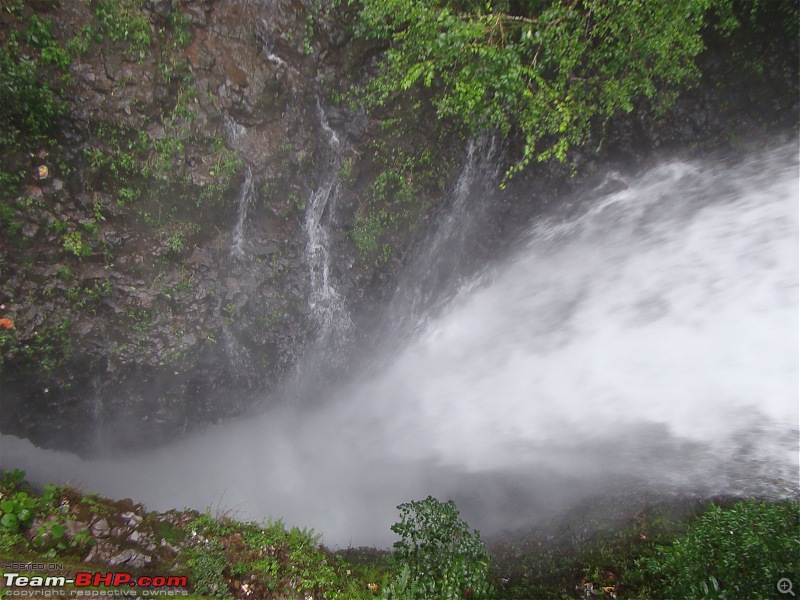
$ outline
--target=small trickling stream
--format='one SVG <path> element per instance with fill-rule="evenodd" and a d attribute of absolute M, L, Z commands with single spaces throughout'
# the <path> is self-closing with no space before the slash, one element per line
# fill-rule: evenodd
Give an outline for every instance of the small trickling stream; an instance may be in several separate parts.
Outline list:
<path fill-rule="evenodd" d="M 338 135 L 330 126 L 322 106 L 317 102 L 317 109 L 320 126 L 328 145 L 328 163 L 322 168 L 319 186 L 313 192 L 308 200 L 305 217 L 304 228 L 308 238 L 306 249 L 306 261 L 308 265 L 311 290 L 309 302 L 313 317 L 316 321 L 319 328 L 318 340 L 325 347 L 339 350 L 346 345 L 352 326 L 352 322 L 343 299 L 337 290 L 331 270 L 330 241 L 330 228 L 334 220 L 341 188 L 339 173 L 341 162 L 342 143 Z"/>
<path fill-rule="evenodd" d="M 386 312 L 383 335 L 403 336 L 418 330 L 461 287 L 471 285 L 472 278 L 463 274 L 460 269 L 482 232 L 481 228 L 486 219 L 486 211 L 496 201 L 505 157 L 500 148 L 501 142 L 494 136 L 488 134 L 468 142 L 461 172 L 450 194 L 448 209 L 439 221 L 436 229 L 401 275 Z"/>
<path fill-rule="evenodd" d="M 237 218 L 236 224 L 233 231 L 231 249 L 232 256 L 241 259 L 245 257 L 245 225 L 248 211 L 253 199 L 254 191 L 254 187 L 252 170 L 249 165 L 245 169 L 245 179 L 240 189 L 239 196 Z"/>

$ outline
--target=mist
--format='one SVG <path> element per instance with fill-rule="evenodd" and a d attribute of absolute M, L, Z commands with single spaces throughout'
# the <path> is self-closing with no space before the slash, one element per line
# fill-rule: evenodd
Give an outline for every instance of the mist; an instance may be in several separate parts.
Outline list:
<path fill-rule="evenodd" d="M 314 528 L 328 545 L 390 545 L 397 504 L 429 495 L 456 500 L 470 524 L 487 533 L 530 524 L 593 494 L 660 490 L 674 493 L 791 496 L 798 491 L 798 147 L 792 144 L 736 162 L 666 162 L 624 183 L 622 191 L 594 194 L 571 217 L 539 219 L 503 263 L 486 267 L 441 301 L 436 311 L 405 320 L 407 330 L 385 335 L 369 368 L 353 368 L 350 380 L 322 392 L 314 403 L 288 400 L 279 408 L 217 425 L 165 447 L 126 458 L 84 460 L 71 454 L 40 449 L 23 439 L 2 435 L 2 466 L 25 469 L 34 482 L 70 482 L 86 491 L 143 501 L 149 509 L 205 508 L 247 519 L 283 518 L 287 524 Z M 443 252 L 427 260 L 451 260 Z"/>

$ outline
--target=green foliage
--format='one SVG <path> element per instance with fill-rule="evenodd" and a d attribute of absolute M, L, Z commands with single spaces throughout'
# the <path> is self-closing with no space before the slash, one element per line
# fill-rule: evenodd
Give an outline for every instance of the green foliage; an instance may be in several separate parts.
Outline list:
<path fill-rule="evenodd" d="M 24 478 L 26 473 L 18 469 L 3 471 L 0 480 L 0 552 L 8 553 L 27 547 L 27 542 L 23 534 L 31 525 L 37 513 L 43 504 L 32 495 L 31 487 Z"/>
<path fill-rule="evenodd" d="M 166 180 L 174 177 L 174 172 L 177 159 L 183 155 L 184 151 L 184 143 L 181 138 L 170 135 L 151 140 L 151 146 L 152 150 L 148 161 L 145 167 L 145 173 L 149 176 L 153 176 L 157 178 Z"/>
<path fill-rule="evenodd" d="M 100 38 L 106 37 L 115 42 L 129 42 L 129 56 L 143 62 L 151 45 L 151 36 L 149 20 L 143 11 L 139 0 L 100 0 L 95 11 L 95 18 L 97 22 L 97 33 Z"/>
<path fill-rule="evenodd" d="M 68 252 L 79 258 L 82 258 L 91 255 L 91 248 L 89 244 L 83 240 L 81 232 L 77 231 L 71 231 L 73 232 L 66 233 L 63 238 L 63 247 Z"/>
<path fill-rule="evenodd" d="M 351 157 L 343 159 L 340 166 L 339 175 L 340 180 L 344 182 L 351 182 L 354 174 L 353 171 L 354 159 Z"/>
<path fill-rule="evenodd" d="M 364 195 L 364 202 L 356 215 L 354 223 L 348 235 L 363 258 L 375 257 L 380 262 L 385 262 L 390 258 L 392 251 L 391 243 L 382 242 L 388 233 L 398 231 L 404 228 L 413 229 L 415 221 L 425 204 L 421 191 L 416 182 L 418 178 L 416 173 L 424 159 L 424 153 L 422 158 L 411 163 L 407 161 L 395 160 L 397 167 L 384 168 L 366 189 Z"/>
<path fill-rule="evenodd" d="M 26 492 L 20 491 L 7 499 L 0 500 L 0 526 L 11 533 L 16 533 L 29 527 L 35 515 L 36 501 Z"/>
<path fill-rule="evenodd" d="M 33 541 L 34 547 L 45 554 L 48 558 L 53 558 L 59 554 L 65 552 L 69 547 L 69 542 L 66 537 L 66 525 L 53 521 L 47 521 L 37 528 Z"/>
<path fill-rule="evenodd" d="M 170 195 L 177 197 L 174 186 L 190 186 L 183 170 L 188 147 L 208 168 L 212 181 L 201 188 L 185 194 L 183 198 L 193 198 L 197 207 L 207 200 L 219 200 L 228 189 L 243 164 L 238 153 L 225 147 L 219 138 L 202 138 L 189 135 L 190 124 L 195 118 L 194 105 L 197 92 L 181 82 L 175 86 L 175 103 L 170 111 L 163 115 L 164 131 L 158 134 L 148 134 L 145 130 L 102 122 L 95 127 L 95 146 L 83 150 L 95 178 L 87 184 L 90 188 L 101 189 L 116 196 L 117 206 L 124 207 L 136 202 L 140 205 L 155 202 L 161 215 L 164 202 L 159 196 L 168 187 Z M 187 242 L 183 233 L 171 237 L 169 247 L 172 252 L 180 252 Z M 148 225 L 154 225 L 147 211 L 142 213 Z"/>
<path fill-rule="evenodd" d="M 173 511 L 170 518 L 151 512 L 142 522 L 155 536 L 183 549 L 169 568 L 177 573 L 188 569 L 195 594 L 224 598 L 327 598 L 333 600 L 368 600 L 380 595 L 390 600 L 486 598 L 565 598 L 569 597 L 630 598 L 777 598 L 777 580 L 794 577 L 800 567 L 800 502 L 767 503 L 754 500 L 728 502 L 728 507 L 711 506 L 698 518 L 700 507 L 695 501 L 642 506 L 631 519 L 619 513 L 617 504 L 595 499 L 557 523 L 513 537 L 493 550 L 493 566 L 504 585 L 492 588 L 488 572 L 489 555 L 480 537 L 461 520 L 453 501 L 443 503 L 429 496 L 426 500 L 399 505 L 400 519 L 391 529 L 401 537 L 391 558 L 384 552 L 356 547 L 334 554 L 319 546 L 319 536 L 309 529 L 287 528 L 281 520 L 249 524 L 225 517 Z M 7 558 L 83 558 L 95 540 L 82 522 L 102 514 L 111 522 L 123 507 L 104 498 L 47 484 L 37 499 L 19 469 L 0 475 L 0 553 Z"/>
<path fill-rule="evenodd" d="M 172 49 L 185 48 L 190 44 L 191 36 L 188 27 L 191 22 L 189 15 L 175 11 L 177 12 L 171 12 L 168 19 L 174 36 L 171 45 Z"/>
<path fill-rule="evenodd" d="M 11 33 L 0 49 L 0 150 L 13 150 L 20 141 L 23 135 L 39 140 L 52 129 L 56 120 L 66 112 L 66 106 L 51 87 L 42 80 L 43 68 L 39 59 L 35 54 L 26 52 L 15 33 Z M 60 64 L 64 59 L 57 51 L 55 46 L 48 46 L 41 51 L 42 60 L 54 61 Z"/>
<path fill-rule="evenodd" d="M 460 517 L 453 500 L 443 503 L 429 495 L 425 500 L 399 504 L 400 521 L 390 528 L 402 538 L 394 544 L 399 573 L 387 590 L 387 597 L 407 600 L 433 598 L 447 600 L 465 598 L 490 598 L 493 591 L 488 572 L 490 556 L 477 531 L 471 533 L 468 526 Z"/>
<path fill-rule="evenodd" d="M 453 0 L 362 0 L 358 34 L 389 44 L 378 75 L 367 87 L 365 99 L 369 106 L 378 107 L 396 103 L 398 98 L 425 89 L 440 118 L 456 120 L 473 133 L 492 128 L 507 134 L 517 130 L 524 141 L 522 156 L 506 174 L 516 173 L 532 160 L 556 159 L 565 161 L 569 147 L 586 143 L 595 129 L 618 112 L 632 112 L 638 100 L 647 99 L 660 111 L 674 101 L 676 88 L 696 80 L 700 74 L 694 60 L 704 47 L 700 32 L 712 12 L 730 13 L 730 0 L 677 0 L 673 2 L 654 2 L 646 0 L 592 0 L 514 3 L 503 1 L 467 4 Z"/>
<path fill-rule="evenodd" d="M 67 523 L 70 519 L 70 515 L 64 512 L 59 503 L 61 488 L 51 484 L 45 485 L 40 497 L 36 497 L 30 492 L 30 487 L 24 479 L 25 472 L 19 470 L 4 471 L 0 486 L 0 551 L 10 552 L 15 551 L 34 551 L 48 558 L 75 551 L 81 555 L 95 542 L 88 530 L 78 532 L 69 540 L 67 534 Z M 41 524 L 29 534 L 30 543 L 24 533 L 32 528 L 35 517 Z"/>
<path fill-rule="evenodd" d="M 190 567 L 193 578 L 195 592 L 218 597 L 231 597 L 228 592 L 227 585 L 223 573 L 226 567 L 226 563 L 222 546 L 217 542 L 208 544 L 206 552 L 193 553 L 187 561 L 187 565 Z"/>
<path fill-rule="evenodd" d="M 259 597 L 293 597 L 300 591 L 300 597 L 318 597 L 348 599 L 367 598 L 373 596 L 361 581 L 350 577 L 352 571 L 317 546 L 319 537 L 310 530 L 295 527 L 287 529 L 281 520 L 261 524 L 244 523 L 228 518 L 217 519 L 206 513 L 187 525 L 191 542 L 182 552 L 190 569 L 196 592 L 217 597 L 229 597 L 237 592 Z M 244 588 L 236 590 L 234 582 L 248 582 Z"/>
<path fill-rule="evenodd" d="M 17 328 L 0 331 L 0 374 L 2 374 L 2 366 L 8 358 L 12 358 L 17 354 L 18 337 Z"/>
<path fill-rule="evenodd" d="M 138 189 L 127 187 L 122 187 L 117 190 L 118 197 L 117 202 L 118 206 L 123 206 L 132 202 L 139 197 L 140 193 Z"/>
<path fill-rule="evenodd" d="M 23 37 L 30 47 L 39 49 L 42 64 L 52 64 L 59 68 L 62 73 L 66 73 L 72 60 L 71 54 L 69 50 L 60 46 L 53 35 L 53 22 L 49 19 L 42 19 L 33 14 L 30 19 L 28 28 Z"/>
<path fill-rule="evenodd" d="M 765 598 L 774 596 L 778 579 L 800 573 L 800 505 L 795 502 L 769 503 L 756 500 L 743 500 L 728 509 L 713 505 L 685 534 L 669 545 L 659 548 L 655 556 L 640 561 L 640 567 L 646 571 L 661 597 L 678 599 L 710 597 L 719 598 Z"/>
<path fill-rule="evenodd" d="M 18 326 L 11 330 L 0 332 L 0 365 L 7 360 L 23 357 L 33 362 L 42 372 L 49 373 L 57 366 L 64 365 L 72 350 L 72 341 L 70 337 L 70 322 L 67 318 L 57 323 L 49 324 L 47 321 L 34 332 L 33 336 L 22 336 Z"/>
<path fill-rule="evenodd" d="M 48 223 L 46 228 L 49 233 L 51 231 L 60 234 L 62 234 L 66 232 L 69 226 L 69 222 L 59 219 L 54 219 Z"/>
<path fill-rule="evenodd" d="M 25 471 L 18 469 L 11 470 L 3 470 L 0 479 L 0 494 L 4 495 L 13 493 L 19 491 L 30 491 L 30 486 L 25 479 Z"/>
<path fill-rule="evenodd" d="M 140 173 L 141 156 L 148 150 L 149 140 L 144 132 L 131 130 L 122 126 L 105 123 L 100 123 L 95 129 L 96 147 L 84 148 L 84 154 L 88 160 L 92 172 L 105 181 L 112 181 L 117 195 L 117 203 L 120 207 L 131 202 L 139 196 L 140 191 L 133 186 Z"/>
<path fill-rule="evenodd" d="M 61 491 L 61 488 L 53 484 L 44 484 L 41 498 L 42 506 L 47 509 L 55 506 L 58 502 Z"/>
<path fill-rule="evenodd" d="M 23 223 L 20 218 L 22 211 L 22 207 L 19 201 L 13 202 L 9 200 L 0 199 L 0 227 L 4 228 L 9 238 L 14 237 L 19 235 L 23 227 Z M 6 189 L 14 189 L 16 182 L 7 177 L 6 181 L 0 181 L 0 189 L 7 185 Z"/>
<path fill-rule="evenodd" d="M 109 279 L 105 279 L 102 283 L 96 282 L 92 287 L 88 286 L 82 287 L 78 286 L 67 290 L 66 295 L 68 299 L 74 302 L 74 306 L 82 308 L 89 304 L 111 295 L 111 283 Z"/>
<path fill-rule="evenodd" d="M 349 236 L 362 256 L 366 257 L 375 253 L 378 247 L 380 238 L 384 231 L 383 221 L 386 220 L 387 214 L 384 210 L 370 213 L 366 215 L 357 215 L 353 227 L 349 233 Z"/>
<path fill-rule="evenodd" d="M 85 25 L 80 28 L 78 33 L 67 41 L 66 46 L 67 50 L 74 56 L 87 53 L 91 46 L 91 41 L 95 34 L 94 28 L 90 25 Z"/>
<path fill-rule="evenodd" d="M 70 320 L 64 319 L 59 322 L 55 319 L 48 320 L 45 316 L 45 321 L 32 333 L 22 333 L 20 324 L 9 330 L 0 330 L 0 368 L 5 362 L 19 358 L 27 359 L 38 369 L 45 373 L 49 373 L 57 366 L 64 364 L 72 351 L 72 341 L 69 335 Z M 0 487 L 0 493 L 8 493 Z"/>
<path fill-rule="evenodd" d="M 170 252 L 177 254 L 181 252 L 185 248 L 186 244 L 186 238 L 185 234 L 181 231 L 177 231 L 169 235 L 166 241 L 166 245 Z"/>
<path fill-rule="evenodd" d="M 372 570 L 362 576 L 360 571 L 318 546 L 319 538 L 312 530 L 295 527 L 287 528 L 281 520 L 265 522 L 261 524 L 240 522 L 226 517 L 217 518 L 205 513 L 193 521 L 187 527 L 187 543 L 178 560 L 185 560 L 191 571 L 191 578 L 195 585 L 195 592 L 223 598 L 242 594 L 256 598 L 325 598 L 347 600 L 374 598 L 374 594 L 362 577 L 369 576 L 369 581 L 383 581 L 382 576 Z"/>
<path fill-rule="evenodd" d="M 170 286 L 166 286 L 161 290 L 161 294 L 165 299 L 179 303 L 191 296 L 195 289 L 195 288 L 190 275 L 189 277 L 183 278 L 175 284 Z"/>
<path fill-rule="evenodd" d="M 96 540 L 92 535 L 89 530 L 82 530 L 75 533 L 69 543 L 70 548 L 74 550 L 78 555 L 85 556 L 87 550 L 96 544 Z"/>
<path fill-rule="evenodd" d="M 92 236 L 97 236 L 99 233 L 99 226 L 94 218 L 86 221 L 81 224 L 87 233 Z"/>
<path fill-rule="evenodd" d="M 210 175 L 228 183 L 235 174 L 240 171 L 243 165 L 242 160 L 237 153 L 218 143 L 214 154 L 212 167 L 209 170 Z"/>

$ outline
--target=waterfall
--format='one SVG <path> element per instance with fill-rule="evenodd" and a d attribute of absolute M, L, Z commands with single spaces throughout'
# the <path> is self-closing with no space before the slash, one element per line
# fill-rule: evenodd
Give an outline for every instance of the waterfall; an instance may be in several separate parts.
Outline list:
<path fill-rule="evenodd" d="M 385 367 L 320 391 L 321 403 L 310 407 L 285 406 L 246 420 L 225 423 L 144 456 L 91 460 L 35 448 L 27 441 L 3 435 L 3 462 L 26 470 L 37 481 L 77 481 L 101 493 L 139 498 L 155 510 L 185 505 L 200 508 L 222 502 L 255 519 L 271 515 L 324 533 L 327 544 L 390 544 L 396 504 L 428 495 L 456 499 L 469 523 L 487 533 L 544 519 L 591 495 L 664 491 L 679 493 L 797 496 L 798 484 L 798 146 L 794 143 L 741 161 L 670 161 L 627 181 L 627 189 L 598 194 L 570 216 L 538 221 L 508 259 L 482 273 L 476 285 L 462 286 L 411 336 L 384 340 Z M 309 248 L 325 248 L 323 211 L 336 201 L 335 157 L 308 213 Z M 320 297 L 326 284 L 327 249 L 311 253 Z"/>
<path fill-rule="evenodd" d="M 245 179 L 240 190 L 238 204 L 238 215 L 232 238 L 231 253 L 233 257 L 241 259 L 245 257 L 244 245 L 245 243 L 245 224 L 248 211 L 254 195 L 254 186 L 251 166 L 247 165 L 245 172 Z"/>
<path fill-rule="evenodd" d="M 239 191 L 237 214 L 237 220 L 232 235 L 231 254 L 234 258 L 241 259 L 245 257 L 245 227 L 248 211 L 254 195 L 254 186 L 251 166 L 247 164 L 245 172 L 245 179 Z M 247 131 L 245 127 L 234 120 L 229 114 L 224 113 L 224 122 L 228 137 L 232 145 L 236 147 Z"/>
<path fill-rule="evenodd" d="M 304 226 L 308 241 L 306 247 L 306 260 L 309 270 L 311 289 L 309 304 L 314 318 L 319 328 L 319 340 L 322 345 L 331 348 L 342 348 L 348 341 L 352 324 L 350 316 L 343 300 L 336 288 L 334 279 L 331 273 L 330 236 L 330 229 L 335 217 L 336 206 L 341 192 L 341 183 L 339 179 L 339 172 L 341 164 L 341 143 L 337 134 L 330 126 L 324 111 L 318 101 L 318 116 L 329 150 L 328 164 L 324 166 L 321 175 L 321 183 L 311 195 L 307 204 Z"/>

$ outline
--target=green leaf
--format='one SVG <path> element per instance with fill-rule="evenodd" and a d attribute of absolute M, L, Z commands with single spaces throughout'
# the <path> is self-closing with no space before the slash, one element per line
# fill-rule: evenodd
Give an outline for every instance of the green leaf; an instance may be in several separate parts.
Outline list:
<path fill-rule="evenodd" d="M 7 513 L 0 518 L 0 525 L 5 528 L 13 532 L 17 530 L 19 526 L 18 518 L 13 514 Z"/>
<path fill-rule="evenodd" d="M 17 516 L 19 522 L 25 525 L 29 525 L 32 521 L 34 515 L 32 511 L 26 508 L 22 508 L 19 512 Z"/>
<path fill-rule="evenodd" d="M 66 531 L 66 527 L 60 524 L 56 524 L 51 527 L 50 532 L 52 537 L 57 540 L 61 538 L 65 535 Z"/>

